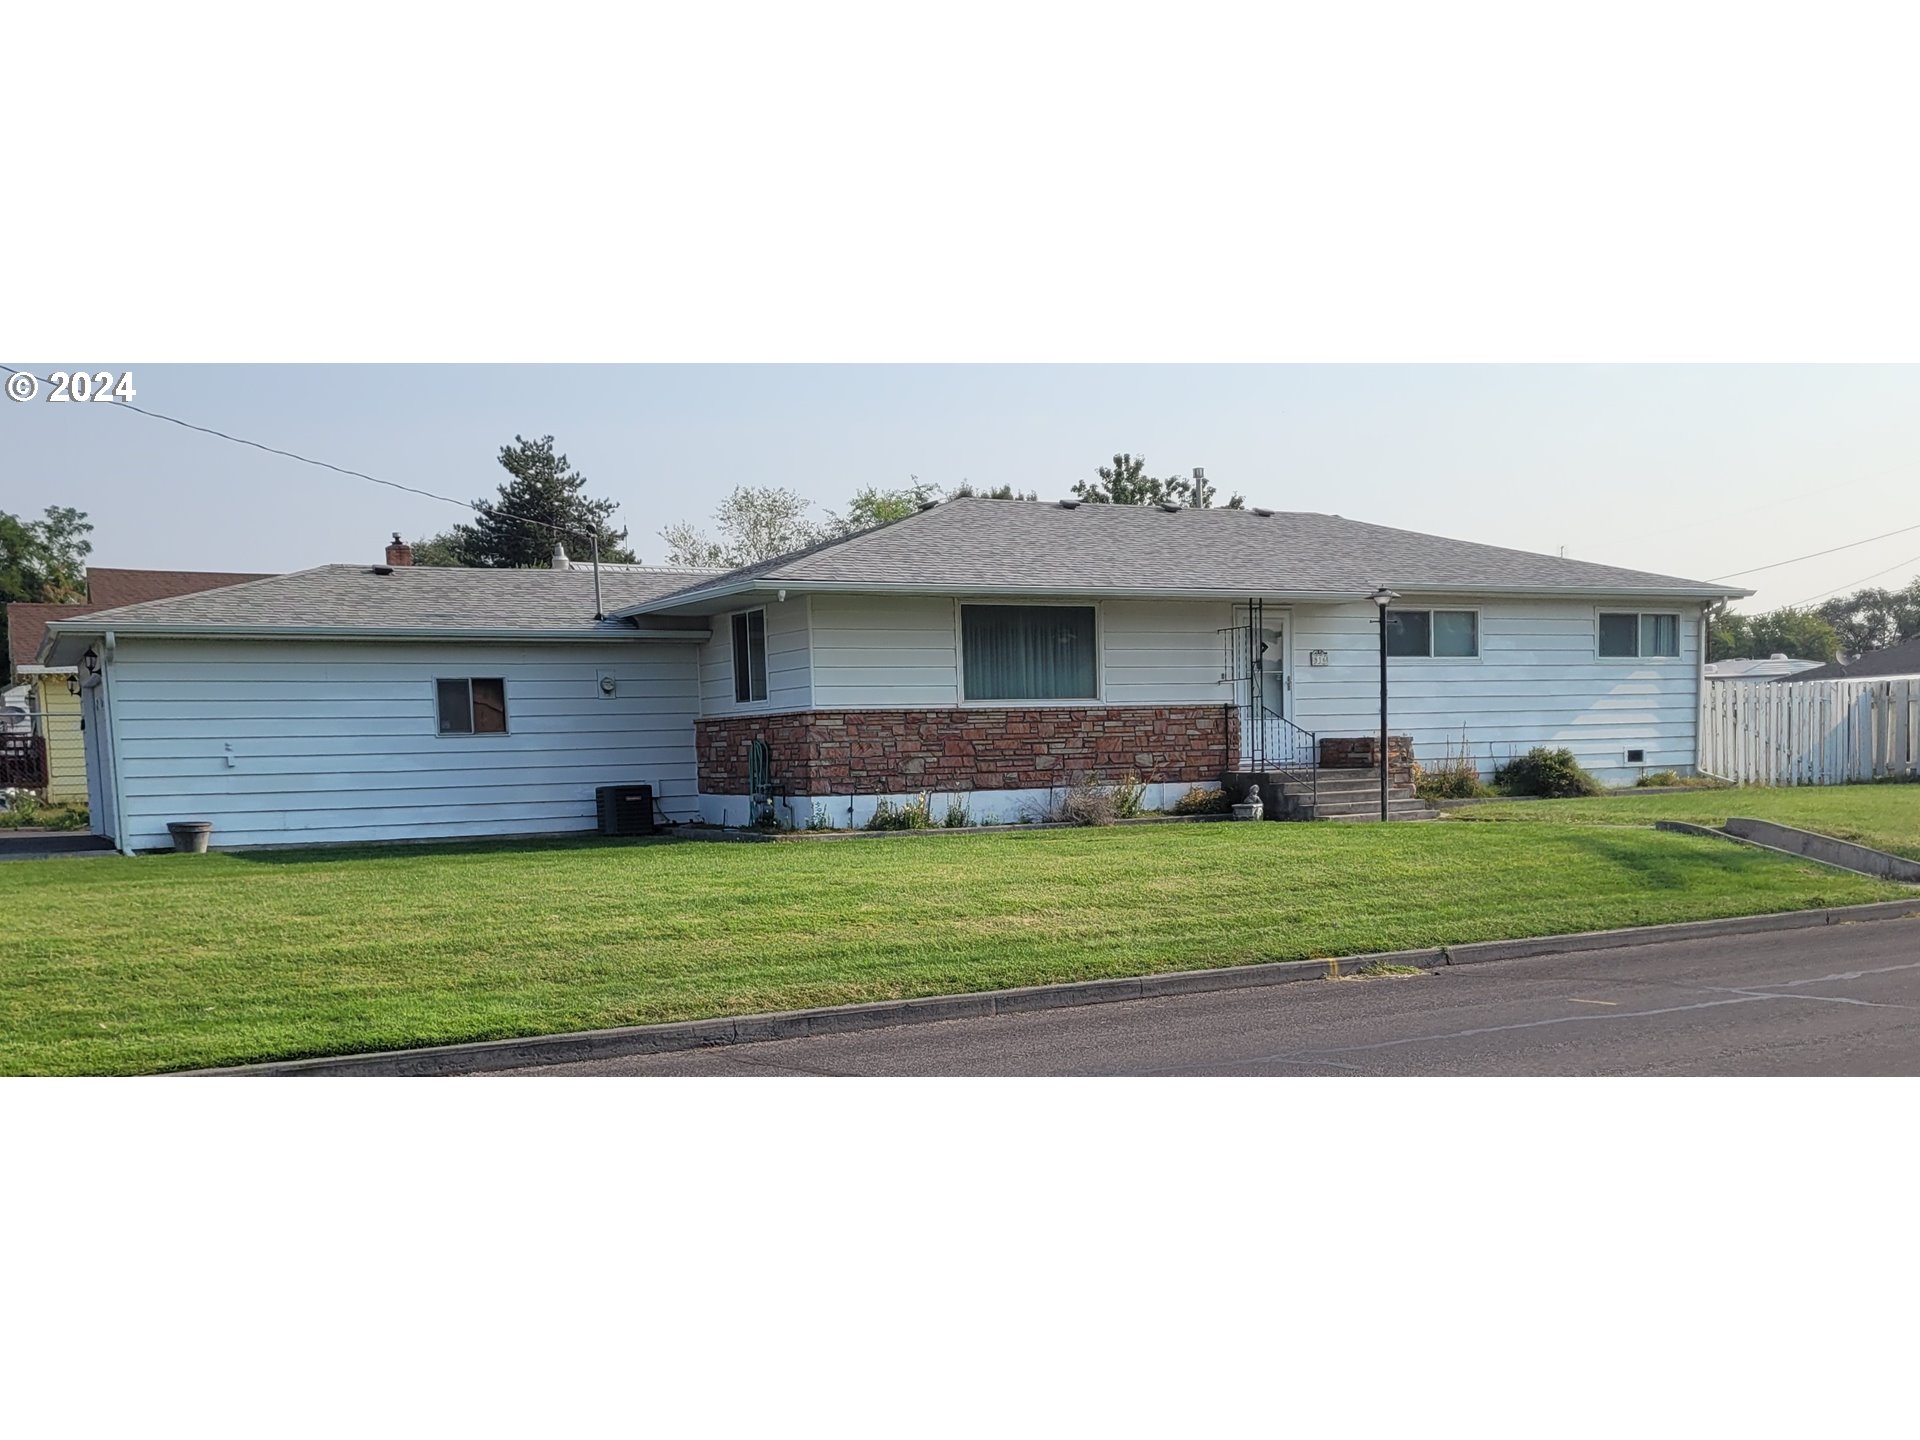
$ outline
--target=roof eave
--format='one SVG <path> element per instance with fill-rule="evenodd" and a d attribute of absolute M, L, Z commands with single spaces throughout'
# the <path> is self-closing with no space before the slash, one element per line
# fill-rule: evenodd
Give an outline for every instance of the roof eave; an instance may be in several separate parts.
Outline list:
<path fill-rule="evenodd" d="M 445 640 L 465 642 L 557 642 L 562 643 L 621 642 L 633 640 L 701 644 L 712 637 L 709 628 L 655 629 L 632 626 L 624 628 L 517 629 L 496 627 L 410 627 L 229 625 L 172 623 L 93 623 L 94 617 L 77 617 L 71 621 L 49 622 L 39 655 L 40 665 L 56 664 L 62 639 L 76 640 L 107 634 L 145 638 L 209 639 L 213 638 L 382 641 Z"/>
<path fill-rule="evenodd" d="M 1252 590 L 1242 587 L 1196 587 L 1013 585 L 932 585 L 916 582 L 861 582 L 811 581 L 762 576 L 647 602 L 610 612 L 616 618 L 696 614 L 721 608 L 727 600 L 789 592 L 799 594 L 838 593 L 886 593 L 943 595 L 1112 596 L 1177 599 L 1213 599 L 1321 602 L 1367 598 L 1371 590 Z M 1747 597 L 1754 591 L 1725 586 L 1643 586 L 1609 585 L 1545 586 L 1451 585 L 1389 579 L 1388 587 L 1423 595 L 1500 595 L 1593 598 L 1623 597 L 1704 601 Z"/>

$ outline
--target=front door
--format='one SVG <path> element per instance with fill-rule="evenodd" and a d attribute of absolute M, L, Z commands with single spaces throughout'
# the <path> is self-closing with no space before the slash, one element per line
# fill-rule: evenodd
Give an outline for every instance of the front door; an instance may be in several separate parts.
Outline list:
<path fill-rule="evenodd" d="M 1287 612 L 1268 609 L 1257 603 L 1234 607 L 1234 625 L 1228 632 L 1228 673 L 1236 705 L 1241 709 L 1242 764 L 1253 764 L 1261 759 L 1265 750 L 1262 733 L 1269 717 L 1286 718 L 1289 712 L 1290 666 L 1286 640 Z"/>

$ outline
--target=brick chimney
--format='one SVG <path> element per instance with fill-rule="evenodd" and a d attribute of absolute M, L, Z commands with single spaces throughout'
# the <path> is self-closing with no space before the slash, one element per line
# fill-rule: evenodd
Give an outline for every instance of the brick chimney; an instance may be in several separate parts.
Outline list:
<path fill-rule="evenodd" d="M 394 532 L 392 541 L 386 548 L 386 564 L 395 567 L 413 565 L 413 548 L 403 541 L 399 532 Z"/>

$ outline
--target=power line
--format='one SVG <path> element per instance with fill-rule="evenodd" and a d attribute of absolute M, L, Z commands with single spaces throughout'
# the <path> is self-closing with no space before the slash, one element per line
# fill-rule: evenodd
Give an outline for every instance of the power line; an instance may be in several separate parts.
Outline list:
<path fill-rule="evenodd" d="M 461 500 L 320 460 L 140 407 L 130 402 L 115 400 L 110 408 L 128 410 L 187 429 L 344 475 L 468 509 L 479 515 L 493 515 L 598 541 L 592 532 L 506 511 L 496 506 Z M 0 364 L 0 369 L 9 374 L 29 374 L 38 382 L 51 386 L 53 382 L 46 377 Z"/>
<path fill-rule="evenodd" d="M 1784 560 L 1710 578 L 1716 581 L 1749 575 L 1854 548 L 1897 535 L 1920 530 L 1920 522 L 1905 527 L 1820 551 Z"/>
<path fill-rule="evenodd" d="M 1843 591 L 1850 590 L 1885 575 L 1910 565 L 1920 564 L 1920 555 L 1916 555 L 1872 574 L 1836 587 L 1803 600 L 1794 602 L 1790 608 L 1799 608 Z"/>

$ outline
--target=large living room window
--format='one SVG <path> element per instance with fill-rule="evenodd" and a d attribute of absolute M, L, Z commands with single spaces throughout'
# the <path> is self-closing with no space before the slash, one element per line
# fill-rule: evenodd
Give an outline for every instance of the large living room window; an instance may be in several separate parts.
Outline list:
<path fill-rule="evenodd" d="M 961 615 L 964 696 L 969 701 L 1035 701 L 1097 698 L 1095 616 L 1093 606 L 962 604 Z"/>
<path fill-rule="evenodd" d="M 735 701 L 742 704 L 766 700 L 768 696 L 767 682 L 766 613 L 764 608 L 733 614 L 732 621 L 733 669 Z"/>

